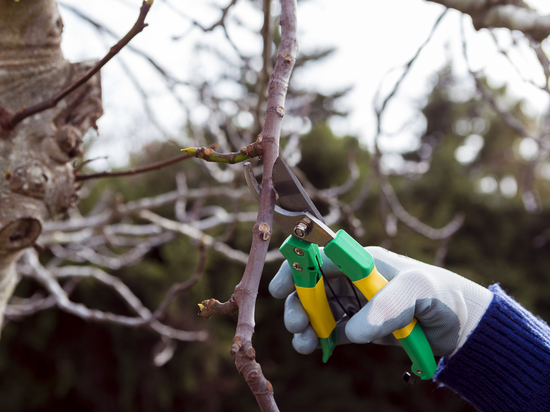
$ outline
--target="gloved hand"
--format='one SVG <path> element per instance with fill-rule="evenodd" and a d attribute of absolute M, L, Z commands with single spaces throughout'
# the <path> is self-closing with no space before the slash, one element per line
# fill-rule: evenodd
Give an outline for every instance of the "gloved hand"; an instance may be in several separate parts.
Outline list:
<path fill-rule="evenodd" d="M 396 340 L 391 333 L 409 324 L 415 316 L 418 320 L 436 356 L 450 356 L 457 352 L 477 325 L 493 298 L 493 294 L 487 289 L 450 271 L 393 253 L 379 247 L 367 247 L 366 249 L 373 257 L 379 273 L 389 281 L 369 302 L 359 292 L 362 308 L 359 307 L 355 293 L 346 278 L 321 250 L 323 272 L 331 285 L 340 302 L 329 292 L 329 304 L 338 322 L 339 334 L 339 342 L 397 344 Z M 284 315 L 285 327 L 294 334 L 293 346 L 299 353 L 309 354 L 318 346 L 318 338 L 310 325 L 308 317 L 297 295 L 288 262 L 284 262 L 269 286 L 270 293 L 277 298 L 286 298 Z M 354 314 L 351 318 L 345 315 L 344 309 L 349 314 Z"/>

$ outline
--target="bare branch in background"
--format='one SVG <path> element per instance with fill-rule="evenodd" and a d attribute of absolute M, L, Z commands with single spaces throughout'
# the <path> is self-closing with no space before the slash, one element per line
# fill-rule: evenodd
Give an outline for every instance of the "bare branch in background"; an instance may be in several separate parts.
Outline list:
<path fill-rule="evenodd" d="M 415 62 L 422 51 L 431 40 L 437 28 L 448 11 L 446 8 L 436 20 L 428 36 L 421 46 L 417 50 L 415 54 L 403 67 L 403 73 L 395 84 L 390 93 L 384 99 L 380 106 L 376 106 L 376 102 L 381 91 L 380 86 L 377 90 L 374 99 L 377 121 L 377 135 L 380 135 L 381 131 L 381 120 L 382 114 L 385 110 L 388 103 L 395 95 L 401 84 L 409 72 L 414 62 Z"/>
<path fill-rule="evenodd" d="M 155 214 L 147 210 L 141 210 L 138 215 L 141 218 L 156 224 L 167 230 L 178 232 L 183 234 L 194 240 L 202 242 L 207 248 L 210 248 L 223 256 L 230 261 L 244 264 L 247 262 L 248 258 L 247 254 L 238 250 L 233 249 L 224 243 L 220 242 L 200 231 L 188 224 L 172 221 Z"/>
<path fill-rule="evenodd" d="M 478 74 L 473 72 L 470 67 L 467 50 L 467 45 L 464 33 L 464 23 L 461 19 L 461 25 L 462 47 L 464 58 L 467 63 L 469 72 L 474 80 L 478 91 L 481 95 L 483 99 L 498 115 L 505 124 L 517 133 L 519 137 L 526 139 L 531 139 L 537 143 L 539 149 L 535 157 L 529 161 L 525 168 L 521 177 L 520 188 L 523 203 L 526 211 L 530 213 L 537 213 L 542 210 L 542 206 L 540 196 L 535 186 L 535 170 L 540 161 L 542 161 L 550 150 L 550 140 L 548 136 L 548 120 L 543 124 L 541 129 L 534 133 L 530 132 L 522 122 L 515 117 L 508 111 L 500 107 L 495 98 L 487 89 L 480 79 Z M 530 42 L 530 46 L 536 54 L 545 75 L 545 85 L 541 89 L 550 95 L 548 83 L 550 72 L 548 65 L 549 60 L 541 46 L 538 42 L 533 41 L 531 33 L 526 33 Z M 545 117 L 548 119 L 548 112 Z"/>
<path fill-rule="evenodd" d="M 435 31 L 446 14 L 448 9 L 445 9 L 436 20 L 426 40 L 420 45 L 415 54 L 404 66 L 404 71 L 391 90 L 380 105 L 376 105 L 381 89 L 379 88 L 375 96 L 374 104 L 375 108 L 377 123 L 377 129 L 375 137 L 375 157 L 372 163 L 374 174 L 378 179 L 381 190 L 381 215 L 383 219 L 387 233 L 391 236 L 397 234 L 397 219 L 418 233 L 430 239 L 448 239 L 460 228 L 465 217 L 461 214 L 457 214 L 444 228 L 436 229 L 420 221 L 420 220 L 409 214 L 399 201 L 380 164 L 382 157 L 382 153 L 379 147 L 379 140 L 383 132 L 382 123 L 382 119 L 388 104 L 395 96 L 399 87 L 409 73 L 414 63 L 418 58 L 425 47 L 430 41 L 434 35 Z M 436 260 L 439 262 L 443 262 L 443 256 L 438 256 Z M 446 249 L 440 249 L 441 252 Z"/>
<path fill-rule="evenodd" d="M 342 185 L 319 191 L 316 195 L 330 198 L 339 197 L 346 193 L 354 187 L 360 175 L 357 165 L 354 152 L 350 151 L 348 154 L 348 160 L 347 164 L 350 172 L 346 181 Z"/>
<path fill-rule="evenodd" d="M 215 28 L 220 26 L 225 27 L 225 20 L 228 13 L 231 8 L 232 7 L 236 4 L 237 0 L 231 0 L 231 2 L 226 7 L 221 9 L 222 14 L 219 20 L 210 26 L 209 27 L 205 27 L 196 21 L 193 21 L 193 24 L 198 27 L 205 32 L 213 31 Z"/>
<path fill-rule="evenodd" d="M 207 336 L 204 331 L 193 332 L 174 329 L 153 319 L 152 313 L 144 307 L 137 297 L 117 278 L 111 276 L 100 270 L 90 267 L 61 268 L 58 276 L 41 265 L 35 252 L 28 249 L 25 253 L 24 263 L 29 265 L 31 269 L 27 271 L 27 275 L 37 281 L 49 294 L 58 308 L 86 320 L 104 323 L 110 323 L 130 327 L 146 327 L 159 334 L 170 338 L 184 341 L 205 340 Z M 70 301 L 66 292 L 58 283 L 57 278 L 66 276 L 76 277 L 81 276 L 92 277 L 115 290 L 118 294 L 138 316 L 134 317 L 123 316 L 88 308 L 84 305 Z"/>
<path fill-rule="evenodd" d="M 381 188 L 385 198 L 396 217 L 412 229 L 426 237 L 433 240 L 447 239 L 450 237 L 461 227 L 464 220 L 464 215 L 460 213 L 456 214 L 454 218 L 444 227 L 440 229 L 435 229 L 430 226 L 423 223 L 418 219 L 410 215 L 404 208 L 399 201 L 392 187 L 384 177 L 380 179 Z"/>
<path fill-rule="evenodd" d="M 97 214 L 75 219 L 60 221 L 53 221 L 45 222 L 43 230 L 43 235 L 47 235 L 46 239 L 56 236 L 58 232 L 73 232 L 85 229 L 101 228 L 122 217 L 137 213 L 143 210 L 149 209 L 153 210 L 173 203 L 183 197 L 187 200 L 209 199 L 216 198 L 239 199 L 249 197 L 249 193 L 246 187 L 234 189 L 228 187 L 218 186 L 210 188 L 189 189 L 189 191 L 182 193 L 176 190 L 156 196 L 143 198 L 123 204 L 119 204 L 110 209 L 104 210 Z M 45 239 L 40 241 L 44 243 Z"/>
<path fill-rule="evenodd" d="M 548 61 L 544 62 L 545 57 L 547 59 L 541 46 L 541 44 L 536 42 L 531 39 L 531 46 L 533 50 L 534 50 L 545 73 L 546 81 L 544 85 L 542 86 L 537 85 L 534 81 L 529 79 L 525 79 L 518 67 L 514 62 L 511 57 L 508 51 L 501 47 L 496 36 L 495 35 L 494 30 L 490 30 L 491 35 L 496 46 L 499 52 L 508 60 L 509 64 L 513 67 L 517 74 L 524 82 L 529 84 L 546 92 L 550 92 L 548 82 L 550 74 L 548 65 Z M 514 46 L 516 44 L 515 39 L 514 41 Z"/>
<path fill-rule="evenodd" d="M 518 30 L 540 42 L 550 35 L 550 20 L 549 16 L 541 16 L 522 1 L 517 1 L 511 2 L 507 0 L 428 0 L 440 4 L 448 8 L 456 9 L 472 18 L 473 25 L 478 30 L 485 28 L 497 27 L 506 28 L 510 30 Z"/>
<path fill-rule="evenodd" d="M 478 90 L 483 98 L 509 127 L 513 129 L 521 137 L 527 138 L 528 137 L 536 141 L 541 146 L 547 146 L 549 142 L 547 142 L 539 136 L 529 132 L 522 123 L 522 122 L 517 119 L 509 112 L 499 107 L 499 106 L 494 97 L 485 87 L 482 83 L 477 73 L 473 72 L 470 67 L 467 49 L 467 44 L 464 32 L 464 21 L 461 19 L 461 25 L 462 49 L 464 58 L 468 66 L 468 70 L 475 82 L 477 90 Z"/>
<path fill-rule="evenodd" d="M 178 79 L 165 68 L 160 65 L 156 60 L 147 53 L 135 47 L 131 44 L 127 44 L 126 48 L 144 59 L 155 68 L 158 73 L 164 78 L 169 85 L 182 84 L 188 84 Z M 69 10 L 85 22 L 91 24 L 99 33 L 108 35 L 114 38 L 118 37 L 115 32 L 85 13 L 81 10 L 64 3 L 60 3 L 62 7 Z"/>
<path fill-rule="evenodd" d="M 199 245 L 199 259 L 193 275 L 186 281 L 182 283 L 172 285 L 168 291 L 164 300 L 158 307 L 153 314 L 154 319 L 160 319 L 164 314 L 169 306 L 175 301 L 178 296 L 193 286 L 200 278 L 204 269 L 206 261 L 206 250 L 205 245 L 201 242 Z"/>

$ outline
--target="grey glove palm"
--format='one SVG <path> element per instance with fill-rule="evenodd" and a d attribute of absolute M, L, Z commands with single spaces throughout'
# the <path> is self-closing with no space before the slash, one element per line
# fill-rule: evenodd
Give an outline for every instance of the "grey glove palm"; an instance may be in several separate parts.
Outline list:
<path fill-rule="evenodd" d="M 336 319 L 341 319 L 338 325 L 340 342 L 393 344 L 397 342 L 390 333 L 409 324 L 415 316 L 421 325 L 435 355 L 452 355 L 463 345 L 469 335 L 477 325 L 492 300 L 493 295 L 489 290 L 450 271 L 395 254 L 379 247 L 366 247 L 367 251 L 373 256 L 377 269 L 389 282 L 368 303 L 359 292 L 360 304 L 357 300 L 356 295 L 346 278 L 330 260 L 321 252 L 323 263 L 322 268 L 338 299 L 329 292 L 329 303 Z M 310 353 L 317 347 L 318 339 L 309 323 L 309 319 L 296 293 L 289 264 L 285 261 L 268 288 L 275 298 L 286 298 L 284 319 L 286 328 L 294 334 L 293 345 L 298 352 L 304 354 Z M 345 313 L 352 315 L 350 319 Z"/>

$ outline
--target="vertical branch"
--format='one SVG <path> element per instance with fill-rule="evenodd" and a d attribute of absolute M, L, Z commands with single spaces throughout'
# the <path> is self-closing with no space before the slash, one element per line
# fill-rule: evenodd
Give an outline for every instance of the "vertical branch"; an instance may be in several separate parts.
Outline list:
<path fill-rule="evenodd" d="M 236 367 L 243 376 L 256 397 L 262 411 L 278 411 L 273 395 L 273 388 L 263 375 L 260 366 L 255 360 L 255 353 L 251 341 L 255 326 L 254 313 L 257 293 L 272 230 L 275 195 L 273 190 L 272 173 L 273 165 L 278 155 L 278 148 L 281 126 L 285 111 L 284 107 L 290 76 L 297 56 L 296 24 L 296 0 L 281 0 L 281 42 L 274 69 L 270 77 L 267 101 L 267 111 L 263 129 L 257 140 L 263 144 L 263 181 L 257 221 L 253 229 L 253 238 L 248 262 L 242 279 L 236 287 L 233 297 L 239 308 L 238 323 L 231 351 L 236 357 Z"/>
<path fill-rule="evenodd" d="M 272 41 L 271 12 L 270 14 L 272 0 L 263 0 L 264 21 L 261 33 L 263 40 L 263 50 L 262 54 L 263 66 L 259 76 L 259 80 L 257 86 L 257 91 L 258 101 L 256 105 L 255 122 L 256 122 L 255 129 L 257 134 L 261 129 L 261 110 L 267 83 L 269 79 L 272 67 L 271 68 L 272 50 Z"/>

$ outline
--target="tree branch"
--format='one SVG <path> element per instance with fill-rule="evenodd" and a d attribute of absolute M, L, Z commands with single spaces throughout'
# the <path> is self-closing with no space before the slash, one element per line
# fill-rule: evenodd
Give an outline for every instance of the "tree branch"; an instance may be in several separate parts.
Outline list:
<path fill-rule="evenodd" d="M 89 308 L 82 304 L 72 302 L 68 297 L 67 293 L 55 279 L 55 275 L 40 264 L 36 253 L 28 248 L 25 253 L 26 261 L 32 269 L 28 274 L 47 290 L 58 308 L 66 312 L 86 320 L 103 323 L 109 323 L 132 327 L 146 327 L 166 337 L 186 341 L 206 340 L 207 334 L 202 331 L 182 331 L 163 324 L 153 318 L 152 314 L 127 287 L 118 279 L 96 268 L 86 267 L 80 267 L 67 269 L 61 268 L 64 272 L 70 270 L 70 276 L 90 276 L 113 288 L 138 315 L 137 317 L 124 316 Z"/>
<path fill-rule="evenodd" d="M 194 156 L 188 153 L 185 153 L 178 156 L 173 157 L 169 159 L 153 163 L 148 165 L 142 166 L 120 171 L 110 172 L 103 172 L 88 174 L 81 174 L 75 173 L 75 181 L 82 181 L 96 178 L 111 177 L 116 177 L 132 175 L 148 172 L 153 170 L 157 170 L 190 158 Z"/>
<path fill-rule="evenodd" d="M 499 27 L 506 28 L 510 30 L 518 30 L 540 42 L 550 35 L 550 16 L 541 16 L 522 1 L 498 0 L 430 0 L 429 1 L 440 4 L 448 8 L 452 8 L 470 16 L 476 31 L 484 28 Z"/>
<path fill-rule="evenodd" d="M 142 4 L 138 18 L 134 25 L 130 30 L 116 45 L 111 48 L 107 54 L 82 76 L 64 89 L 49 99 L 37 104 L 20 110 L 14 114 L 9 114 L 3 109 L 0 118 L 0 127 L 7 130 L 11 130 L 19 123 L 26 118 L 32 115 L 54 107 L 65 97 L 87 82 L 91 78 L 108 62 L 117 54 L 138 34 L 148 25 L 144 21 L 153 3 L 153 0 L 145 0 Z"/>
<path fill-rule="evenodd" d="M 298 48 L 296 37 L 297 24 L 296 19 L 296 0 L 281 0 L 281 42 L 274 69 L 271 75 L 268 88 L 267 111 L 263 129 L 261 133 L 263 146 L 263 170 L 262 189 L 257 220 L 253 230 L 252 243 L 248 261 L 243 277 L 236 287 L 233 297 L 239 308 L 238 322 L 231 352 L 236 354 L 236 366 L 253 392 L 262 411 L 266 412 L 279 411 L 273 396 L 273 387 L 263 375 L 260 365 L 255 361 L 255 353 L 251 341 L 254 330 L 254 311 L 257 293 L 271 234 L 275 201 L 275 193 L 273 189 L 272 173 L 273 165 L 277 157 L 280 133 L 284 111 L 284 105 L 291 73 L 295 63 Z"/>
<path fill-rule="evenodd" d="M 192 287 L 200 278 L 204 269 L 206 262 L 206 249 L 202 241 L 199 246 L 199 260 L 194 272 L 192 276 L 187 281 L 177 284 L 172 285 L 166 295 L 164 300 L 155 311 L 152 316 L 156 319 L 158 319 L 163 316 L 168 307 L 171 305 L 178 296 L 180 294 Z"/>
<path fill-rule="evenodd" d="M 201 148 L 193 147 L 184 149 L 180 149 L 185 152 L 190 156 L 193 156 L 209 162 L 232 164 L 243 162 L 254 157 L 258 157 L 262 155 L 262 137 L 260 134 L 258 141 L 243 148 L 239 152 L 225 153 L 219 153 L 215 151 L 210 147 L 199 147 Z"/>
<path fill-rule="evenodd" d="M 196 21 L 193 21 L 193 24 L 198 27 L 205 32 L 213 31 L 217 26 L 225 27 L 225 19 L 231 7 L 235 5 L 237 1 L 238 0 L 231 0 L 231 1 L 227 7 L 221 9 L 222 13 L 222 15 L 218 21 L 213 24 L 209 27 L 205 27 Z"/>
<path fill-rule="evenodd" d="M 247 254 L 239 250 L 233 249 L 224 243 L 218 241 L 212 237 L 189 225 L 184 223 L 177 222 L 167 219 L 147 210 L 143 210 L 138 213 L 139 217 L 153 223 L 157 224 L 165 229 L 181 233 L 197 241 L 204 243 L 205 246 L 212 249 L 226 258 L 231 261 L 242 264 L 246 263 L 248 258 Z"/>
<path fill-rule="evenodd" d="M 257 99 L 254 115 L 255 121 L 254 132 L 259 133 L 261 129 L 262 108 L 267 84 L 269 80 L 272 69 L 272 44 L 273 40 L 271 22 L 272 21 L 270 12 L 272 0 L 263 0 L 263 4 L 264 20 L 261 32 L 263 43 L 262 58 L 263 62 L 262 69 L 259 74 L 256 89 Z"/>

